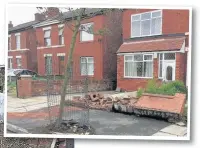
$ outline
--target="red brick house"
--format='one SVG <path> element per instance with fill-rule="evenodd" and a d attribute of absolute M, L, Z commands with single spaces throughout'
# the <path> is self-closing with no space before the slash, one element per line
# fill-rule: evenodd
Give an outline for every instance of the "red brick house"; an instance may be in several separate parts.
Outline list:
<path fill-rule="evenodd" d="M 91 34 L 83 31 L 79 31 L 76 41 L 75 46 L 73 58 L 73 78 L 77 79 L 83 76 L 88 75 L 96 80 L 100 80 L 112 78 L 116 79 L 117 67 L 116 63 L 117 59 L 116 53 L 118 49 L 122 43 L 122 28 L 121 24 L 122 20 L 122 12 L 115 10 L 107 14 L 103 13 L 103 9 L 86 9 L 86 13 L 90 14 L 91 13 L 95 14 L 88 18 L 82 20 L 81 25 L 92 28 L 94 32 L 96 32 L 101 29 L 106 27 L 109 31 L 109 33 L 102 35 L 104 36 Z M 33 26 L 35 27 L 38 45 L 37 49 L 38 69 L 39 75 L 44 75 L 48 74 L 55 75 L 63 75 L 69 53 L 69 49 L 72 38 L 72 31 L 69 26 L 69 25 L 61 23 L 57 17 L 53 19 L 49 19 Z M 71 20 L 70 12 L 65 12 L 62 17 L 70 22 Z"/>
<path fill-rule="evenodd" d="M 167 81 L 180 80 L 186 83 L 187 63 L 187 58 L 189 27 L 189 10 L 161 10 L 139 9 L 131 9 L 123 11 L 123 43 L 117 52 L 117 87 L 127 91 L 137 90 L 139 88 L 144 88 L 149 80 L 154 78 L 163 81 Z"/>
<path fill-rule="evenodd" d="M 44 17 L 41 16 L 41 14 L 37 13 L 35 15 L 35 19 L 36 20 L 21 24 L 13 27 L 12 22 L 9 23 L 8 42 L 8 68 L 19 69 L 27 69 L 35 71 L 37 71 L 37 47 L 36 36 L 35 31 L 32 25 L 39 23 L 42 20 L 44 20 Z"/>

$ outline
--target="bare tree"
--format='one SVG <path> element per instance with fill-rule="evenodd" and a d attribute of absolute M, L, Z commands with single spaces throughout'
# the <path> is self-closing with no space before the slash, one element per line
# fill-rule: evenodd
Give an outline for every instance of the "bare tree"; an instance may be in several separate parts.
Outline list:
<path fill-rule="evenodd" d="M 103 14 L 107 13 L 110 11 L 112 11 L 112 9 L 102 9 L 98 11 L 90 12 L 88 13 L 86 8 L 73 9 L 71 8 L 65 8 L 71 16 L 71 19 L 66 20 L 64 16 L 63 15 L 61 8 L 60 11 L 60 15 L 59 19 L 60 23 L 67 25 L 68 28 L 73 32 L 72 39 L 70 45 L 69 54 L 68 58 L 67 63 L 64 74 L 64 81 L 62 86 L 61 95 L 60 106 L 59 111 L 59 115 L 58 119 L 56 123 L 56 127 L 59 127 L 62 122 L 63 113 L 64 111 L 65 101 L 65 97 L 70 78 L 70 72 L 72 68 L 73 59 L 73 55 L 76 41 L 77 36 L 79 32 L 80 31 L 84 31 L 91 34 L 97 35 L 101 35 L 110 34 L 109 29 L 105 28 L 105 27 L 100 29 L 96 31 L 93 30 L 93 28 L 87 28 L 81 25 L 81 21 L 84 19 L 86 19 L 90 18 L 94 16 L 98 13 L 100 12 Z M 37 7 L 38 10 L 45 15 L 48 14 L 48 8 L 41 7 Z"/>

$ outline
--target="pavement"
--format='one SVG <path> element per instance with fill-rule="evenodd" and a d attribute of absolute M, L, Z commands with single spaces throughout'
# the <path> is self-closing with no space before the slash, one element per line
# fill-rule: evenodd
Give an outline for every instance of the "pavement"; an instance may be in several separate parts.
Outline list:
<path fill-rule="evenodd" d="M 121 135 L 144 136 L 186 136 L 187 127 L 169 123 L 164 121 L 145 117 L 139 117 L 132 115 L 127 115 L 119 113 L 110 112 L 97 110 L 89 110 L 89 120 L 91 125 L 95 130 L 96 135 Z M 49 117 L 47 105 L 47 97 L 36 97 L 25 99 L 13 98 L 8 96 L 8 105 L 7 112 L 8 110 L 7 117 L 8 123 L 21 127 L 31 132 L 35 129 L 39 127 L 44 126 L 49 123 Z M 83 116 L 83 111 L 79 108 L 73 107 L 66 107 L 64 116 L 67 118 L 73 115 L 74 118 L 79 118 Z M 58 116 L 58 112 L 59 106 L 54 105 L 51 109 L 51 116 L 56 118 Z"/>

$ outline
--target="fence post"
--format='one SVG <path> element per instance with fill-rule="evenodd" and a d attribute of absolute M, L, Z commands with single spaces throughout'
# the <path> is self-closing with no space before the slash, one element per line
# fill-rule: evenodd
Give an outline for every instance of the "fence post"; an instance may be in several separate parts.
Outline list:
<path fill-rule="evenodd" d="M 17 80 L 17 87 L 16 85 L 17 89 L 17 94 L 19 98 L 23 98 L 32 97 L 32 88 L 31 84 L 32 80 L 32 76 L 28 75 L 21 75 L 19 80 Z"/>

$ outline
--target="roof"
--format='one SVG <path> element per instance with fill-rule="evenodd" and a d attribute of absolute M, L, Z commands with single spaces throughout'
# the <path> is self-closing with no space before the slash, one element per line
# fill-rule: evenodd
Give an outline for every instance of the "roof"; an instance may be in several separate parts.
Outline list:
<path fill-rule="evenodd" d="M 50 19 L 48 19 L 39 23 L 33 26 L 35 27 L 39 27 L 48 25 L 52 24 L 59 23 L 63 20 L 71 20 L 73 16 L 73 15 L 72 11 L 69 11 L 65 12 L 60 15 L 58 15 Z M 89 15 L 90 13 L 91 17 L 102 14 L 103 11 L 107 9 L 104 8 L 87 8 L 85 11 L 86 15 Z M 78 11 L 76 12 L 80 11 L 80 9 L 77 9 L 73 11 Z"/>
<path fill-rule="evenodd" d="M 182 48 L 183 44 L 185 41 L 185 36 L 171 36 L 173 37 L 168 37 L 152 38 L 129 41 L 125 42 L 122 44 L 117 52 L 118 53 L 126 53 L 139 52 L 143 52 L 160 51 L 173 51 L 180 50 Z"/>
<path fill-rule="evenodd" d="M 32 25 L 34 25 L 40 22 L 38 21 L 32 21 L 25 23 L 17 25 L 17 26 L 10 28 L 9 29 L 9 33 L 14 32 L 20 31 L 24 29 L 26 29 L 30 27 L 32 27 Z"/>

